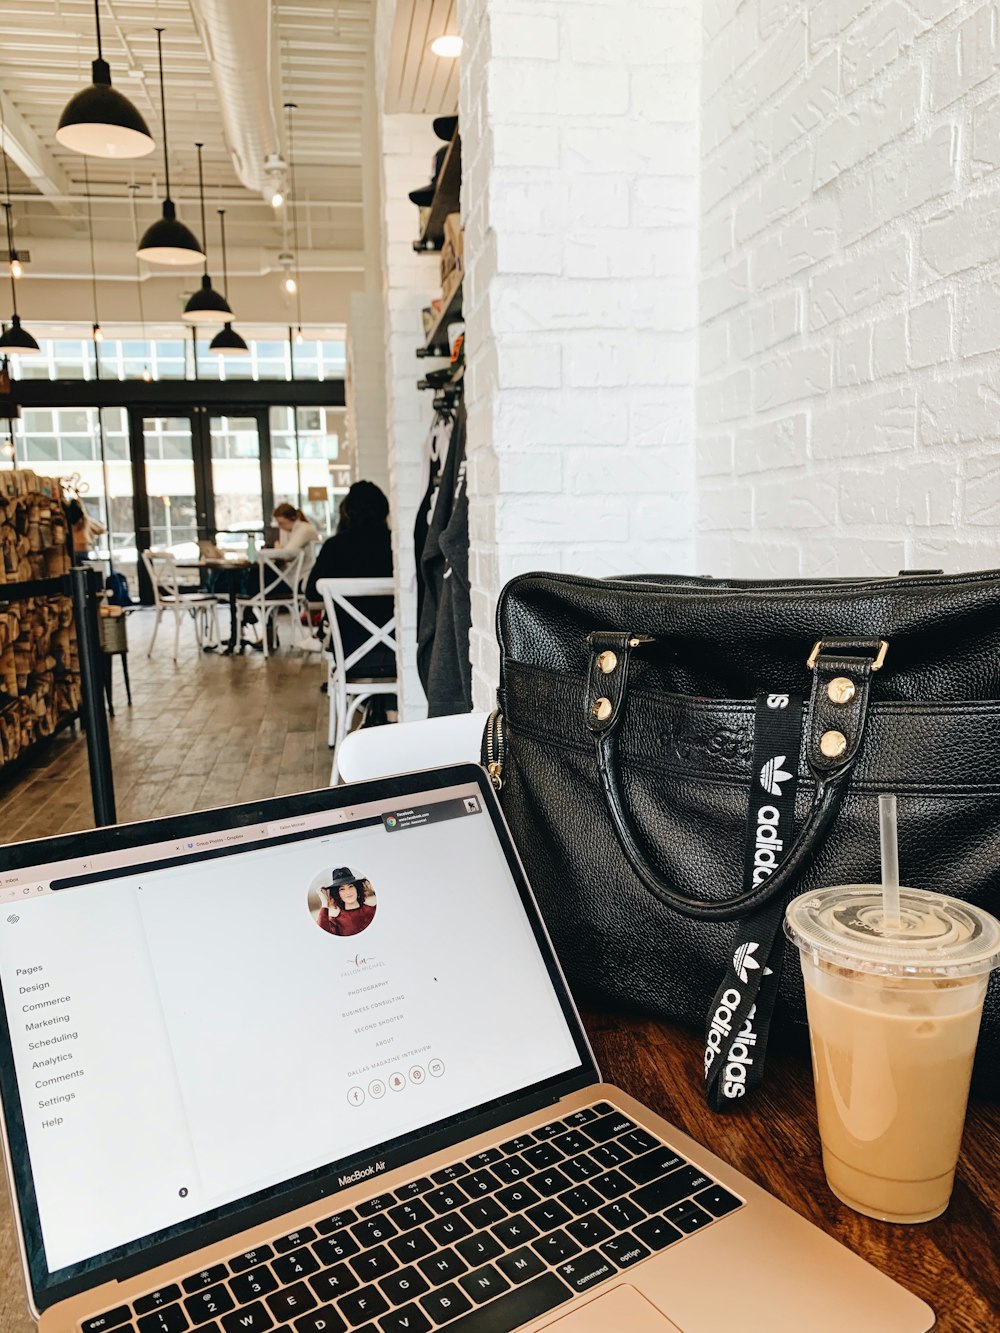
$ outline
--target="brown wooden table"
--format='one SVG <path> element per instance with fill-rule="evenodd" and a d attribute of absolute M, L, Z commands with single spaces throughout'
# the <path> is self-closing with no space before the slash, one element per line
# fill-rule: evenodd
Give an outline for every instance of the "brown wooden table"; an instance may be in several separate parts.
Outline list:
<path fill-rule="evenodd" d="M 807 1064 L 793 1056 L 769 1055 L 767 1086 L 743 1112 L 720 1117 L 707 1110 L 700 1089 L 701 1044 L 695 1034 L 670 1025 L 613 1015 L 589 1014 L 585 1019 L 604 1076 L 653 1108 L 795 1209 L 929 1302 L 938 1313 L 937 1333 L 993 1333 L 1000 1328 L 1000 1108 L 980 1102 L 971 1106 L 953 1202 L 947 1214 L 933 1222 L 907 1227 L 876 1222 L 857 1214 L 840 1203 L 826 1188 L 820 1159 L 811 1076 Z M 0 1208 L 0 1330 L 4 1333 L 32 1333 L 5 1195 Z M 858 1328 L 855 1333 L 883 1333 L 875 1328 Z"/>

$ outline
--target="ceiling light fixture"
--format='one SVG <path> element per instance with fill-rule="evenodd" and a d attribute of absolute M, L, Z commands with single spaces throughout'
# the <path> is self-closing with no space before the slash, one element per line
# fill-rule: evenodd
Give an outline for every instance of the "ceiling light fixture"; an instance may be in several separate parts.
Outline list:
<path fill-rule="evenodd" d="M 92 338 L 95 343 L 101 343 L 104 339 L 104 335 L 99 323 L 95 322 L 92 326 Z"/>
<path fill-rule="evenodd" d="M 249 347 L 240 334 L 232 328 L 232 321 L 227 321 L 209 344 L 209 349 L 221 355 L 249 353 Z M 225 209 L 219 209 L 222 254 L 224 294 L 228 302 L 228 271 L 224 221 Z"/>
<path fill-rule="evenodd" d="M 286 200 L 286 185 L 287 165 L 278 154 L 272 153 L 267 155 L 264 162 L 264 171 L 267 178 L 267 183 L 263 190 L 263 196 L 275 210 L 280 208 Z"/>
<path fill-rule="evenodd" d="M 169 153 L 167 137 L 162 47 L 162 28 L 156 28 L 157 37 L 165 170 L 165 196 L 162 207 L 162 216 L 146 230 L 137 252 L 139 257 L 151 263 L 177 267 L 189 267 L 205 260 L 206 254 L 191 231 L 177 219 L 175 206 L 170 196 Z"/>
<path fill-rule="evenodd" d="M 92 66 L 92 83 L 74 96 L 63 110 L 55 136 L 63 146 L 81 154 L 105 158 L 129 159 L 144 156 L 153 151 L 155 142 L 142 116 L 133 103 L 112 87 L 109 64 L 103 60 L 98 0 L 94 2 L 98 55 Z"/>
<path fill-rule="evenodd" d="M 270 203 L 273 209 L 277 209 L 281 207 L 285 201 L 285 197 L 280 189 L 275 189 L 270 198 Z"/>
<path fill-rule="evenodd" d="M 88 164 L 85 157 L 84 162 L 84 170 L 91 276 L 93 311 L 92 338 L 95 345 L 104 341 L 104 335 L 100 325 L 99 316 L 94 230 Z M 100 364 L 97 358 L 96 369 L 96 376 L 100 379 Z"/>
<path fill-rule="evenodd" d="M 11 271 L 10 276 L 13 312 L 11 323 L 0 336 L 0 349 L 5 353 L 16 353 L 20 355 L 28 355 L 40 353 L 41 349 L 32 335 L 22 327 L 17 308 L 15 277 Z M 12 206 L 8 199 L 4 204 L 9 255 L 13 256 L 13 236 L 11 214 Z M 6 167 L 6 153 L 4 159 Z"/>
<path fill-rule="evenodd" d="M 431 42 L 430 47 L 431 51 L 440 58 L 453 59 L 460 57 L 463 47 L 463 38 L 457 34 L 443 34 Z"/>
<path fill-rule="evenodd" d="M 23 277 L 23 267 L 21 262 L 15 254 L 10 261 L 9 268 L 11 276 L 16 279 Z"/>
<path fill-rule="evenodd" d="M 208 270 L 207 255 L 207 232 L 205 216 L 205 202 L 202 159 L 203 143 L 197 143 L 199 188 L 202 226 L 205 243 L 206 258 L 200 288 L 189 297 L 181 316 L 186 322 L 194 324 L 209 323 L 222 323 L 233 318 L 233 313 L 226 299 L 213 289 Z"/>

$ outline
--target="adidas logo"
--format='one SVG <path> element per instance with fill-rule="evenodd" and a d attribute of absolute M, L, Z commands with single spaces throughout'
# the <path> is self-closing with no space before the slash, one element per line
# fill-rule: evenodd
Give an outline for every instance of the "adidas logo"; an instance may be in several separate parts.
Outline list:
<path fill-rule="evenodd" d="M 749 971 L 759 970 L 761 964 L 752 956 L 760 946 L 755 942 L 741 944 L 736 950 L 733 957 L 733 969 L 743 984 L 747 984 Z"/>
<path fill-rule="evenodd" d="M 765 763 L 760 772 L 760 781 L 763 788 L 770 795 L 780 797 L 781 793 L 781 784 L 792 779 L 793 775 L 781 767 L 786 761 L 786 755 L 780 755 Z"/>

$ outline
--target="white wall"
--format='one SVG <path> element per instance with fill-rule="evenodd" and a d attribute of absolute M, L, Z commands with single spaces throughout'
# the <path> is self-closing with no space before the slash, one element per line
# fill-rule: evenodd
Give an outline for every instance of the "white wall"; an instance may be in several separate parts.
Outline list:
<path fill-rule="evenodd" d="M 1000 28 L 998 5 L 937 0 L 813 0 L 801 5 L 779 0 L 711 0 L 704 8 L 699 446 L 699 567 L 718 574 L 844 574 L 932 566 L 959 569 L 996 565 L 1000 493 Z"/>
<path fill-rule="evenodd" d="M 516 572 L 539 568 L 600 575 L 647 569 L 688 570 L 693 560 L 693 478 L 696 321 L 699 5 L 693 0 L 665 3 L 581 3 L 577 0 L 461 0 L 458 19 L 465 40 L 460 79 L 466 272 L 465 294 L 474 685 L 477 706 L 489 706 L 498 676 L 493 610 L 500 587 Z"/>
<path fill-rule="evenodd" d="M 387 439 L 385 332 L 383 297 L 381 292 L 354 293 L 351 303 L 351 314 L 347 337 L 347 416 L 353 456 L 354 478 L 372 481 L 388 495 L 390 484 Z"/>

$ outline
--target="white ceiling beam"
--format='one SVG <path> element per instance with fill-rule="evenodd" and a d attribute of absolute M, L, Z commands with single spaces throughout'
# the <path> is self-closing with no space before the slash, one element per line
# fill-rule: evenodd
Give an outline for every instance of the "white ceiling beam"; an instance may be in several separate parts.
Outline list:
<path fill-rule="evenodd" d="M 52 206 L 65 217 L 79 218 L 78 207 L 68 200 L 73 190 L 71 181 L 50 150 L 45 146 L 15 107 L 6 93 L 0 90 L 0 105 L 3 115 L 3 147 L 17 167 L 32 181 L 43 195 L 51 198 Z M 10 83 L 6 77 L 3 82 Z"/>

